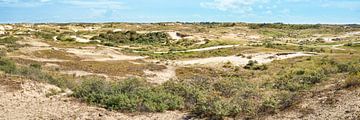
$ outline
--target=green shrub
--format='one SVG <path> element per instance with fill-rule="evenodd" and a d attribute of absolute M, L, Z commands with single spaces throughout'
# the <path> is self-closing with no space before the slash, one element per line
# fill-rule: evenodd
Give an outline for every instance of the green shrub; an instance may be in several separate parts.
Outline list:
<path fill-rule="evenodd" d="M 269 68 L 264 64 L 259 65 L 257 61 L 250 60 L 251 61 L 247 62 L 249 63 L 244 66 L 244 69 L 255 70 L 266 70 Z"/>
<path fill-rule="evenodd" d="M 16 41 L 20 40 L 19 39 L 19 38 L 12 36 L 8 37 L 2 38 L 0 40 L 0 44 L 16 44 Z"/>
<path fill-rule="evenodd" d="M 183 99 L 179 96 L 172 94 L 161 89 L 156 89 L 148 85 L 145 81 L 136 79 L 130 79 L 118 83 L 114 83 L 106 82 L 102 80 L 86 80 L 79 86 L 74 90 L 74 96 L 90 103 L 95 104 L 104 105 L 106 108 L 115 110 L 131 112 L 139 111 L 144 112 L 162 112 L 166 110 L 173 110 L 182 108 L 183 104 Z"/>
<path fill-rule="evenodd" d="M 327 76 L 323 73 L 325 72 L 321 69 L 315 70 L 301 69 L 297 69 L 299 70 L 294 70 L 288 73 L 287 73 L 279 78 L 278 79 L 273 87 L 284 90 L 296 91 L 300 90 L 305 89 L 317 83 L 319 83 Z"/>
<path fill-rule="evenodd" d="M 57 40 L 62 41 L 71 42 L 75 41 L 75 38 L 71 38 L 70 36 L 64 35 L 60 35 L 56 37 Z"/>
<path fill-rule="evenodd" d="M 233 108 L 237 106 L 233 106 L 229 101 L 224 101 L 226 100 L 215 96 L 207 99 L 203 102 L 199 102 L 193 110 L 192 113 L 197 115 L 198 116 L 203 117 L 207 117 L 210 119 L 223 119 L 223 117 L 229 116 L 233 114 L 235 114 L 233 113 L 238 111 L 235 111 L 239 109 L 235 108 Z M 238 113 L 234 113 L 236 114 Z"/>
<path fill-rule="evenodd" d="M 6 58 L 1 57 L 0 60 L 0 70 L 5 72 L 6 73 L 15 73 L 16 71 L 16 66 L 14 62 Z"/>

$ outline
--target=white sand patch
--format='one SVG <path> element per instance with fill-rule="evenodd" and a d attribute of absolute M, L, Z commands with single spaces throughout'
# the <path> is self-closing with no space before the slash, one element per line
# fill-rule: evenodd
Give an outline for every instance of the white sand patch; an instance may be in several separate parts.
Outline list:
<path fill-rule="evenodd" d="M 147 77 L 148 76 L 150 76 L 146 78 L 148 78 L 148 82 L 152 83 L 161 84 L 171 79 L 176 77 L 176 71 L 175 73 L 176 68 L 172 66 L 167 66 L 167 68 L 160 71 L 154 71 L 146 70 L 144 71 Z"/>
<path fill-rule="evenodd" d="M 279 60 L 297 57 L 304 56 L 311 56 L 314 54 L 310 54 L 299 52 L 295 53 L 293 53 L 285 55 L 278 55 L 275 53 L 266 53 L 248 54 L 244 56 L 252 56 L 251 59 L 245 58 L 247 57 L 235 56 L 219 57 L 215 57 L 196 59 L 186 60 L 174 61 L 172 62 L 176 65 L 197 65 L 212 64 L 212 65 L 216 64 L 220 64 L 230 62 L 235 65 L 240 66 L 245 65 L 251 60 L 256 61 L 261 64 L 264 64 L 269 63 L 275 60 Z"/>
<path fill-rule="evenodd" d="M 349 32 L 345 34 L 351 36 L 356 35 L 360 35 L 360 31 L 357 31 L 353 32 Z"/>
<path fill-rule="evenodd" d="M 180 36 L 179 37 L 177 32 L 167 32 L 167 34 L 172 38 L 170 39 L 178 40 L 182 39 Z"/>
<path fill-rule="evenodd" d="M 83 61 L 107 61 L 124 60 L 134 60 L 143 59 L 147 57 L 137 56 L 132 56 L 124 55 L 121 53 L 115 50 L 109 48 L 97 49 L 79 49 L 69 48 L 64 50 L 67 52 L 72 53 L 81 58 L 83 58 Z"/>
<path fill-rule="evenodd" d="M 85 43 L 87 43 L 91 41 L 91 40 L 83 38 L 76 36 L 70 36 L 70 37 L 75 39 L 76 42 Z"/>
<path fill-rule="evenodd" d="M 57 36 L 53 36 L 53 41 L 57 41 Z"/>
<path fill-rule="evenodd" d="M 119 32 L 123 31 L 123 29 L 114 29 L 113 32 Z"/>
<path fill-rule="evenodd" d="M 0 31 L 5 31 L 5 28 L 2 26 L 0 26 Z"/>

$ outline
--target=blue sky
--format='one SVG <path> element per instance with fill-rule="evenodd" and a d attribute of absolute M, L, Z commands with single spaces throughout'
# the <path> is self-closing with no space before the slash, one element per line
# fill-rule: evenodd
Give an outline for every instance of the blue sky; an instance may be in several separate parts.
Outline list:
<path fill-rule="evenodd" d="M 360 23 L 360 0 L 0 0 L 0 23 L 33 22 L 163 22 L 174 21 L 195 22 L 206 21 L 229 22 L 272 22 L 295 23 L 336 23 L 340 24 L 347 23 Z"/>

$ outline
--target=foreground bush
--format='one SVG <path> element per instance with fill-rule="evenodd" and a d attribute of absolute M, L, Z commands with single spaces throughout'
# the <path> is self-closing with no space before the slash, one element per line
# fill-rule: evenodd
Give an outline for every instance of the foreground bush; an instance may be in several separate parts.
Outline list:
<path fill-rule="evenodd" d="M 86 80 L 78 87 L 74 91 L 74 96 L 90 103 L 103 105 L 109 109 L 122 111 L 127 112 L 133 112 L 137 111 L 144 112 L 162 112 L 166 110 L 172 110 L 181 109 L 183 105 L 183 99 L 179 96 L 174 95 L 167 92 L 160 88 L 151 87 L 144 81 L 136 79 L 130 79 L 122 82 L 116 83 L 112 83 L 101 80 Z"/>

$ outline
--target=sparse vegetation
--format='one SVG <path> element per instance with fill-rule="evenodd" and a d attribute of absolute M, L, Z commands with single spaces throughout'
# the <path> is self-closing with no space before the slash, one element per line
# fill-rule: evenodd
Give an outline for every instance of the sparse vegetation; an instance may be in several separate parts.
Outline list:
<path fill-rule="evenodd" d="M 360 62 L 358 36 L 345 34 L 360 29 L 341 25 L 295 25 L 278 23 L 270 24 L 222 23 L 202 22 L 204 23 L 157 23 L 149 24 L 111 23 L 87 24 L 79 23 L 46 25 L 40 24 L 32 26 L 32 31 L 19 27 L 26 30 L 14 30 L 5 35 L 0 37 L 0 70 L 4 77 L 15 77 L 56 85 L 63 90 L 68 89 L 73 92 L 72 97 L 94 106 L 105 108 L 111 111 L 127 113 L 156 112 L 174 111 L 188 113 L 188 118 L 203 119 L 224 119 L 228 118 L 241 119 L 263 119 L 267 116 L 280 113 L 288 110 L 303 111 L 308 112 L 302 108 L 298 108 L 298 103 L 303 102 L 307 99 L 318 99 L 318 94 L 324 91 L 328 94 L 336 94 L 327 98 L 324 102 L 337 103 L 337 91 L 345 90 L 350 91 L 358 89 L 360 85 Z M 189 60 L 202 60 L 212 61 L 203 65 L 198 63 L 181 65 L 181 62 Z M 176 30 L 178 37 L 186 37 L 186 39 L 171 39 L 167 32 Z M 61 95 L 59 90 L 52 89 L 44 96 L 48 97 Z M 74 35 L 83 38 L 91 38 L 91 42 L 75 42 Z M 199 48 L 218 47 L 223 45 L 230 47 L 200 51 Z M 324 36 L 339 36 L 343 34 L 348 35 L 341 38 L 327 39 Z M 298 53 L 306 53 L 306 55 L 281 59 Z M 213 62 L 212 58 L 219 58 L 223 60 Z M 231 58 L 228 63 L 221 58 Z M 167 80 L 158 80 L 165 77 Z M 35 41 L 32 45 L 27 43 Z M 25 46 L 19 46 L 21 42 Z M 47 45 L 36 45 L 42 43 Z"/>

